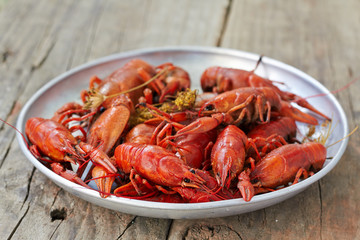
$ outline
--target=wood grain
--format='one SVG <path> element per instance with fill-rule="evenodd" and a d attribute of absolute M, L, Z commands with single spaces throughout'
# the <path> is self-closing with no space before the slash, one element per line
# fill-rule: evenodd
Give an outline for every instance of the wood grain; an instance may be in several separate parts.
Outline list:
<path fill-rule="evenodd" d="M 304 1 L 229 0 L 213 1 L 200 0 L 168 1 L 162 0 L 144 1 L 54 0 L 50 1 L 0 0 L 0 118 L 14 124 L 21 107 L 39 88 L 56 76 L 74 67 L 100 57 L 119 52 L 147 47 L 189 45 L 226 47 L 265 55 L 296 67 L 317 79 L 330 90 L 339 89 L 360 75 L 360 24 L 360 4 L 357 0 L 339 1 L 334 0 Z M 360 238 L 360 195 L 357 190 L 360 147 L 360 137 L 358 133 L 351 136 L 347 150 L 338 165 L 325 177 L 294 198 L 268 208 L 242 215 L 212 219 L 188 220 L 154 219 L 115 212 L 86 202 L 60 189 L 30 164 L 20 150 L 13 129 L 1 123 L 0 130 L 0 235 L 4 239 L 232 239 L 353 239 Z M 359 80 L 348 88 L 335 94 L 347 115 L 351 129 L 360 124 Z"/>

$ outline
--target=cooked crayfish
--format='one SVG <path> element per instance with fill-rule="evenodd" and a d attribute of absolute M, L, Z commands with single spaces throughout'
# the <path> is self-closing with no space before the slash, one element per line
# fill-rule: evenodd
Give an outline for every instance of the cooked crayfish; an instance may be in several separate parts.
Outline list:
<path fill-rule="evenodd" d="M 299 179 L 302 175 L 307 177 L 309 169 L 313 168 L 315 172 L 321 169 L 326 159 L 327 150 L 323 144 L 315 142 L 307 142 L 309 143 L 297 144 L 288 144 L 280 147 L 272 151 L 259 161 L 247 177 L 247 173 L 243 173 L 239 175 L 239 180 L 238 187 L 245 201 L 250 201 L 254 194 L 254 187 L 259 188 L 267 188 L 274 189 L 278 187 L 292 182 L 293 184 L 297 183 Z"/>
<path fill-rule="evenodd" d="M 259 152 L 261 157 L 262 157 L 269 152 L 283 145 L 290 143 L 297 142 L 296 138 L 297 127 L 294 119 L 287 117 L 283 117 L 276 119 L 264 124 L 260 124 L 251 129 L 247 134 L 247 137 L 252 139 L 256 146 Z M 250 153 L 251 156 L 256 159 L 255 153 L 252 154 Z"/>
<path fill-rule="evenodd" d="M 259 76 L 254 73 L 256 69 L 262 58 L 260 58 L 254 70 L 250 71 L 243 70 L 239 69 L 219 67 L 211 67 L 205 70 L 201 77 L 201 86 L 204 91 L 213 91 L 219 93 L 230 91 L 234 89 L 248 87 L 269 87 L 280 96 L 282 100 L 289 102 L 290 101 L 295 103 L 302 107 L 306 108 L 315 113 L 321 116 L 327 120 L 331 120 L 329 118 L 314 107 L 303 98 L 295 94 L 285 91 L 281 90 L 272 83 L 275 82 L 265 78 Z"/>
<path fill-rule="evenodd" d="M 30 149 L 34 156 L 44 161 L 57 162 L 65 162 L 76 163 L 80 160 L 84 160 L 84 155 L 89 155 L 92 162 L 100 165 L 107 169 L 108 172 L 113 173 L 117 172 L 116 168 L 109 160 L 106 154 L 90 145 L 82 142 L 78 143 L 69 130 L 61 124 L 50 119 L 36 118 L 31 118 L 26 122 L 25 131 L 27 136 L 32 144 L 33 144 Z M 44 155 L 50 159 L 50 161 L 42 157 Z"/>
<path fill-rule="evenodd" d="M 161 103 L 165 101 L 167 96 L 167 95 L 174 96 L 175 96 L 178 91 L 185 91 L 185 90 L 190 88 L 191 83 L 189 74 L 183 69 L 177 66 L 175 66 L 171 63 L 165 63 L 155 67 L 158 72 L 162 70 L 167 69 L 168 71 L 164 74 L 160 76 L 158 81 L 155 82 L 161 86 L 160 89 L 160 93 L 159 102 Z"/>
<path fill-rule="evenodd" d="M 204 91 L 213 91 L 200 94 L 194 90 L 190 90 L 190 76 L 185 70 L 168 62 L 154 67 L 141 59 L 134 59 L 112 73 L 103 80 L 97 77 L 90 79 L 89 89 L 80 93 L 85 105 L 74 102 L 67 103 L 56 111 L 51 119 L 29 118 L 24 129 L 31 144 L 30 150 L 35 157 L 51 164 L 46 163 L 55 173 L 71 181 L 88 188 L 88 181 L 95 181 L 101 197 L 116 196 L 151 201 L 174 202 L 180 203 L 217 201 L 242 197 L 247 202 L 256 194 L 272 191 L 295 183 L 321 169 L 326 158 L 326 149 L 322 143 L 310 142 L 301 144 L 296 138 L 297 128 L 295 120 L 317 126 L 318 121 L 315 117 L 292 106 L 293 102 L 327 118 L 327 117 L 315 109 L 305 100 L 293 93 L 282 91 L 271 80 L 260 77 L 252 71 L 215 67 L 207 69 L 202 76 L 201 83 Z M 87 164 L 90 160 L 94 164 Z"/>
<path fill-rule="evenodd" d="M 282 116 L 287 116 L 295 119 L 295 120 L 310 124 L 317 125 L 318 123 L 317 119 L 310 115 L 302 112 L 286 102 L 282 101 L 280 97 L 272 88 L 266 87 L 260 87 L 256 88 L 250 87 L 240 88 L 225 92 L 206 102 L 199 111 L 199 114 L 226 113 L 228 123 L 235 124 L 248 124 L 256 121 L 265 122 L 269 121 L 273 111 Z"/>
<path fill-rule="evenodd" d="M 76 151 L 75 146 L 77 145 L 77 141 L 68 129 L 59 123 L 55 121 L 49 119 L 37 118 L 30 118 L 26 123 L 25 132 L 30 142 L 33 144 L 30 148 L 30 150 L 35 157 L 39 158 L 43 155 L 47 156 L 53 161 L 61 162 L 65 161 L 73 163 L 77 162 L 77 160 L 82 158 Z"/>
<path fill-rule="evenodd" d="M 104 96 L 109 96 L 117 94 L 136 87 L 147 81 L 149 79 L 156 74 L 154 67 L 142 60 L 138 59 L 134 59 L 127 63 L 123 66 L 112 73 L 107 77 L 103 80 L 102 80 L 96 76 L 92 77 L 89 83 L 90 92 L 86 90 L 82 91 L 81 95 L 84 102 L 88 102 L 89 101 L 88 97 L 93 91 Z M 142 87 L 128 93 L 127 94 L 131 101 L 136 105 L 138 100 L 143 94 L 145 87 Z M 101 105 L 106 108 L 110 107 L 112 104 L 113 98 L 109 98 L 104 101 Z"/>
<path fill-rule="evenodd" d="M 144 145 L 132 143 L 125 143 L 118 146 L 115 150 L 115 158 L 119 169 L 125 173 L 130 174 L 130 179 L 140 195 L 141 191 L 137 187 L 137 185 L 133 178 L 134 174 L 138 174 L 149 181 L 159 186 L 163 186 L 171 188 L 174 187 L 182 187 L 203 188 L 205 182 L 202 178 L 195 174 L 194 170 L 188 166 L 178 157 L 173 153 L 159 146 L 151 145 Z"/>
<path fill-rule="evenodd" d="M 211 156 L 211 162 L 213 170 L 219 185 L 229 188 L 232 180 L 236 178 L 243 169 L 245 163 L 246 153 L 251 146 L 257 153 L 257 149 L 253 141 L 247 138 L 246 134 L 240 129 L 234 125 L 229 125 L 220 133 L 212 149 Z"/>

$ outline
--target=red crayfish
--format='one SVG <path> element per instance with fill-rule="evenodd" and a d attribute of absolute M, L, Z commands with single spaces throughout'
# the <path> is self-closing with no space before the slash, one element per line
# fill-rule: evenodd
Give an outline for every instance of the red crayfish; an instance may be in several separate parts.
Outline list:
<path fill-rule="evenodd" d="M 321 169 L 326 159 L 326 149 L 322 143 L 310 142 L 309 143 L 299 144 L 290 144 L 282 146 L 272 151 L 263 158 L 256 164 L 255 168 L 251 170 L 250 174 L 246 172 L 242 172 L 239 176 L 238 188 L 239 188 L 245 201 L 250 201 L 255 193 L 254 187 L 257 188 L 261 188 L 274 189 L 280 186 L 290 183 L 294 184 L 298 182 L 299 178 L 303 175 L 307 178 L 309 169 L 312 168 L 315 172 Z"/>
<path fill-rule="evenodd" d="M 293 184 L 321 169 L 326 158 L 326 149 L 323 144 L 314 142 L 302 143 L 297 139 L 297 121 L 317 126 L 318 119 L 307 113 L 301 111 L 290 104 L 294 102 L 328 119 L 325 115 L 318 111 L 305 100 L 293 93 L 282 91 L 271 80 L 258 76 L 252 71 L 215 67 L 207 69 L 201 77 L 201 84 L 204 91 L 213 91 L 200 94 L 187 92 L 190 87 L 190 75 L 180 67 L 168 62 L 154 67 L 141 59 L 133 59 L 103 79 L 96 76 L 90 79 L 89 88 L 79 94 L 84 104 L 71 102 L 56 110 L 52 119 L 31 118 L 27 121 L 25 129 L 28 139 L 32 145 L 30 149 L 33 155 L 43 162 L 57 174 L 89 189 L 88 181 L 94 181 L 101 197 L 117 196 L 152 201 L 177 202 L 203 202 L 239 198 L 249 202 L 254 195 L 278 189 Z"/>
<path fill-rule="evenodd" d="M 234 89 L 248 87 L 269 87 L 280 96 L 283 101 L 290 101 L 295 103 L 302 107 L 306 108 L 318 114 L 328 120 L 330 120 L 328 117 L 319 111 L 310 104 L 303 98 L 293 93 L 281 90 L 273 84 L 275 82 L 268 79 L 259 76 L 254 73 L 257 67 L 263 58 L 261 56 L 254 70 L 250 71 L 243 70 L 239 69 L 219 67 L 220 66 L 211 67 L 207 68 L 204 72 L 201 77 L 201 87 L 205 92 L 209 91 L 213 91 L 219 93 L 230 91 Z"/>

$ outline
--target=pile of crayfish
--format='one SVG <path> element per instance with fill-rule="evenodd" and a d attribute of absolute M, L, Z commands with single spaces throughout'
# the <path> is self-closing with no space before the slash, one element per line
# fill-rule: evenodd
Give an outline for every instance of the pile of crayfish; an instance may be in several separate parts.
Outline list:
<path fill-rule="evenodd" d="M 326 150 L 324 143 L 311 139 L 311 134 L 306 137 L 307 141 L 297 139 L 297 128 L 296 121 L 315 126 L 319 124 L 318 119 L 331 120 L 311 105 L 303 98 L 290 92 L 280 90 L 273 81 L 259 76 L 252 71 L 219 67 L 209 67 L 203 73 L 200 80 L 203 93 L 190 89 L 191 83 L 189 74 L 183 69 L 170 63 L 165 63 L 155 67 L 140 59 L 133 59 L 105 78 L 92 77 L 89 82 L 89 89 L 85 89 L 78 94 L 81 101 L 67 103 L 56 111 L 51 119 L 36 117 L 30 118 L 26 123 L 26 136 L 31 144 L 29 148 L 32 154 L 57 174 L 84 187 L 93 189 L 89 183 L 95 183 L 101 197 L 115 196 L 152 201 L 183 203 L 204 202 L 238 198 L 250 201 L 254 195 L 276 190 L 296 183 L 321 169 L 326 159 Z M 294 103 L 309 110 L 304 112 L 295 107 Z"/>

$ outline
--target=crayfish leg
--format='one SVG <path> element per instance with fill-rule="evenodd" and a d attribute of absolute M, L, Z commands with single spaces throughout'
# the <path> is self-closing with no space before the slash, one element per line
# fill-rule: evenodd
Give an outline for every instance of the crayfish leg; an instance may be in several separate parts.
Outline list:
<path fill-rule="evenodd" d="M 136 175 L 137 175 L 134 169 L 131 169 L 130 174 L 130 180 L 133 186 L 138 194 L 138 195 L 142 195 L 143 193 L 140 189 L 138 185 L 135 180 Z"/>
<path fill-rule="evenodd" d="M 248 139 L 246 145 L 246 151 L 248 151 L 251 146 L 255 151 L 258 158 L 259 159 L 261 159 L 261 157 L 257 147 L 253 139 Z"/>
<path fill-rule="evenodd" d="M 143 92 L 145 100 L 147 104 L 153 104 L 153 94 L 151 89 L 147 88 L 145 88 Z"/>
<path fill-rule="evenodd" d="M 39 148 L 35 145 L 33 145 L 29 147 L 30 152 L 31 152 L 34 157 L 45 162 L 53 163 L 54 161 L 50 159 L 44 158 L 40 152 Z"/>
<path fill-rule="evenodd" d="M 61 123 L 63 119 L 67 116 L 71 116 L 73 113 L 77 113 L 86 112 L 83 109 L 82 105 L 79 104 L 75 102 L 69 102 L 65 104 L 56 111 L 51 119 L 52 120 Z"/>
<path fill-rule="evenodd" d="M 91 77 L 90 81 L 89 82 L 89 89 L 91 89 L 95 88 L 95 84 L 99 85 L 101 84 L 103 80 L 99 78 L 99 77 L 95 75 L 96 76 Z"/>
<path fill-rule="evenodd" d="M 137 73 L 139 76 L 143 81 L 143 82 L 147 82 L 147 81 L 151 80 L 152 76 L 143 68 L 139 68 L 137 71 Z M 149 85 L 152 89 L 154 89 L 157 94 L 160 95 L 161 91 L 160 89 L 163 88 L 163 87 L 160 80 L 159 81 L 159 77 L 157 80 L 156 78 L 154 82 L 150 82 Z"/>
<path fill-rule="evenodd" d="M 96 148 L 89 144 L 82 142 L 79 143 L 79 144 L 75 146 L 78 152 L 82 153 L 83 154 L 87 154 L 91 161 L 102 166 L 103 167 L 110 173 L 116 173 L 117 171 L 116 167 L 114 165 L 111 160 L 107 155 L 107 154 L 100 149 Z"/>
<path fill-rule="evenodd" d="M 250 168 L 252 172 L 255 168 L 255 166 L 256 160 L 254 158 L 250 157 L 245 161 L 248 163 L 250 163 Z"/>
<path fill-rule="evenodd" d="M 156 188 L 161 192 L 165 194 L 174 194 L 178 192 L 172 190 L 168 190 L 163 187 L 159 185 L 156 185 Z"/>
<path fill-rule="evenodd" d="M 29 147 L 29 150 L 35 158 L 40 159 L 42 158 L 42 156 L 39 149 L 36 145 L 33 145 Z"/>
<path fill-rule="evenodd" d="M 247 123 L 251 122 L 251 115 L 248 109 L 247 108 L 243 108 L 245 109 L 242 109 L 238 117 L 233 123 L 235 125 L 236 125 L 243 121 L 243 120 L 246 115 L 246 121 Z"/>
<path fill-rule="evenodd" d="M 205 148 L 204 153 L 204 160 L 201 165 L 202 165 L 202 170 L 209 170 L 211 167 L 211 152 L 214 145 L 215 144 L 211 141 L 210 141 Z"/>
<path fill-rule="evenodd" d="M 307 169 L 302 168 L 301 167 L 298 171 L 292 184 L 293 185 L 299 182 L 300 177 L 303 176 L 304 176 L 305 180 L 309 175 L 307 171 L 305 170 Z"/>
<path fill-rule="evenodd" d="M 281 136 L 276 134 L 274 134 L 268 137 L 269 138 L 264 139 L 265 145 L 262 147 L 260 155 L 263 156 L 264 156 L 268 153 L 275 149 L 288 144 L 285 139 Z"/>
<path fill-rule="evenodd" d="M 196 133 L 204 133 L 210 131 L 214 129 L 222 123 L 224 119 L 224 115 L 222 114 L 215 114 L 210 117 L 203 117 L 199 118 L 183 128 L 178 131 L 177 132 L 175 136 L 177 137 L 185 134 Z"/>
<path fill-rule="evenodd" d="M 69 131 L 73 133 L 73 132 L 80 131 L 81 133 L 82 134 L 75 137 L 78 140 L 82 141 L 86 141 L 86 136 L 87 134 L 84 128 L 80 125 L 75 125 L 77 126 L 73 126 L 69 128 Z"/>
<path fill-rule="evenodd" d="M 150 142 L 153 144 L 156 144 L 162 146 L 162 145 L 166 145 L 166 137 L 171 135 L 172 129 L 172 124 L 168 123 L 165 121 L 162 122 L 165 124 L 160 124 L 155 130 L 152 137 Z M 160 129 L 157 128 L 160 127 Z M 155 139 L 156 137 L 156 141 Z M 162 141 L 163 140 L 165 141 Z"/>
<path fill-rule="evenodd" d="M 150 184 L 141 184 L 141 180 L 138 184 L 138 186 L 142 194 L 139 197 L 139 194 L 135 188 L 132 182 L 128 182 L 128 183 L 123 185 L 119 187 L 114 190 L 114 194 L 118 197 L 129 197 L 139 199 L 144 199 L 150 196 L 152 196 L 158 193 L 158 191 Z M 134 177 L 135 181 L 139 181 L 140 180 L 136 178 L 138 177 Z"/>
<path fill-rule="evenodd" d="M 236 111 L 240 109 L 244 108 L 250 104 L 253 100 L 255 96 L 253 95 L 251 95 L 245 100 L 246 101 L 234 107 L 229 110 L 228 110 L 227 114 L 231 114 Z"/>

